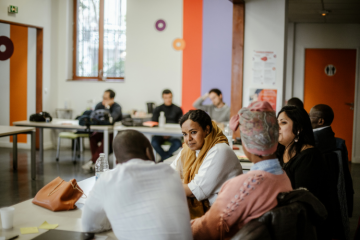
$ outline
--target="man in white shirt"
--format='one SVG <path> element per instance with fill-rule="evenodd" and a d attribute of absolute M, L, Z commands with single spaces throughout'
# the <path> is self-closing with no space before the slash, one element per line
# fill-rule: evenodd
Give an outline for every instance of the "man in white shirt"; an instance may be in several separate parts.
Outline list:
<path fill-rule="evenodd" d="M 83 210 L 82 221 L 83 231 L 88 232 L 101 232 L 112 228 L 115 234 L 118 239 L 166 239 L 170 240 L 177 239 L 192 239 L 192 234 L 190 224 L 190 217 L 186 198 L 179 175 L 166 163 L 155 164 L 152 148 L 150 143 L 144 135 L 134 130 L 120 131 L 114 140 L 113 145 L 114 153 L 118 164 L 114 170 L 102 174 L 96 183 L 89 195 Z"/>

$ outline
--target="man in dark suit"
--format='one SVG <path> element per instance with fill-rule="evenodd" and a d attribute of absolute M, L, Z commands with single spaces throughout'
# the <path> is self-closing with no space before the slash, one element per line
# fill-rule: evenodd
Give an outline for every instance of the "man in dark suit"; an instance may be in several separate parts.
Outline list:
<path fill-rule="evenodd" d="M 342 168 L 344 177 L 344 181 L 346 198 L 346 202 L 348 213 L 348 217 L 352 217 L 353 205 L 353 197 L 354 193 L 352 180 L 348 165 L 348 152 L 344 140 L 340 138 L 335 138 L 335 134 L 331 127 L 334 117 L 334 113 L 331 107 L 327 105 L 323 104 L 319 104 L 314 106 L 310 111 L 309 115 L 314 133 L 315 142 L 315 146 L 318 148 L 325 158 L 329 158 L 329 159 L 333 157 L 333 152 L 337 150 L 341 150 L 342 162 Z M 339 165 L 336 165 L 337 169 L 335 170 L 338 177 L 339 171 Z"/>

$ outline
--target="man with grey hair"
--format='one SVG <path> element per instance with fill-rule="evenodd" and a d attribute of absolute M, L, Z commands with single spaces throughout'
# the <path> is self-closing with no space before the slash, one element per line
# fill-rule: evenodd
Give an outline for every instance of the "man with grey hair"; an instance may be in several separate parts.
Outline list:
<path fill-rule="evenodd" d="M 82 218 L 83 231 L 88 232 L 101 232 L 112 228 L 115 234 L 118 239 L 152 239 L 156 240 L 161 239 L 191 239 L 190 217 L 187 205 L 187 201 L 185 195 L 179 175 L 166 163 L 155 164 L 151 145 L 147 138 L 140 132 L 133 130 L 125 130 L 120 132 L 115 138 L 113 142 L 114 153 L 118 164 L 114 170 L 103 173 L 96 183 L 89 195 L 84 208 Z"/>

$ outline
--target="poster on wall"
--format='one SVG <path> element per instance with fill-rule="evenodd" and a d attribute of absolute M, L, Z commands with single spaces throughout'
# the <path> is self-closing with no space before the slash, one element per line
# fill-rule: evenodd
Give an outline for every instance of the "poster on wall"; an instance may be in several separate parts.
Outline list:
<path fill-rule="evenodd" d="M 276 53 L 273 51 L 254 51 L 253 56 L 253 84 L 268 85 L 275 85 L 276 81 Z"/>
<path fill-rule="evenodd" d="M 265 101 L 269 102 L 273 109 L 276 111 L 277 89 L 259 89 L 253 88 L 251 89 L 250 90 L 250 103 L 257 101 Z"/>

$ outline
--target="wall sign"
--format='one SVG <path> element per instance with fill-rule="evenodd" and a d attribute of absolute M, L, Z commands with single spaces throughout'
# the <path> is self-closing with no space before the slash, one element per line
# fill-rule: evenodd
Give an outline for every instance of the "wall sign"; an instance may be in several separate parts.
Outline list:
<path fill-rule="evenodd" d="M 173 43 L 173 47 L 174 49 L 180 51 L 178 50 L 183 50 L 185 47 L 185 41 L 182 39 L 178 38 L 174 40 Z"/>
<path fill-rule="evenodd" d="M 156 21 L 155 26 L 158 31 L 162 31 L 166 28 L 166 24 L 165 21 L 160 19 L 161 20 Z"/>
<path fill-rule="evenodd" d="M 13 43 L 10 38 L 9 38 L 5 36 L 0 36 L 0 61 L 4 61 L 10 58 L 12 55 L 14 51 L 14 47 Z"/>
<path fill-rule="evenodd" d="M 335 65 L 334 67 L 332 64 L 330 64 L 325 67 L 325 72 L 327 76 L 331 76 L 335 75 L 336 71 Z"/>
<path fill-rule="evenodd" d="M 270 85 L 272 86 L 276 84 L 276 64 L 277 60 L 276 53 L 273 51 L 254 51 L 253 54 L 253 60 L 252 58 L 253 68 L 252 66 L 253 74 L 252 82 L 253 84 L 262 85 Z"/>

